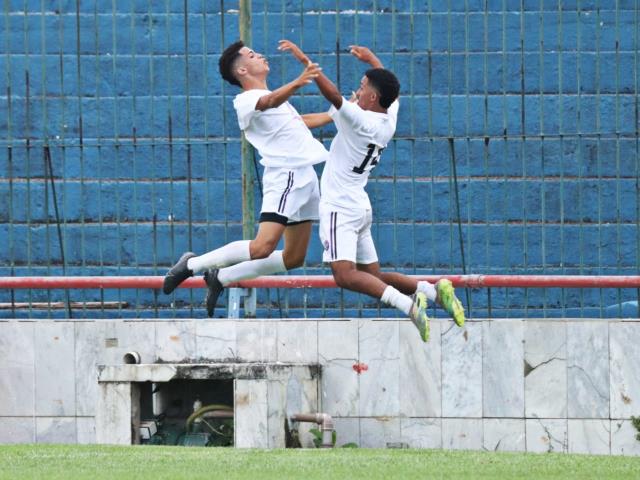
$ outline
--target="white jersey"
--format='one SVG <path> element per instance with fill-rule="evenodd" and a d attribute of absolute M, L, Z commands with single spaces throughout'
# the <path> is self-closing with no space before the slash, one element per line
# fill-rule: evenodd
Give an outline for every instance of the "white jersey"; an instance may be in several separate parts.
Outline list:
<path fill-rule="evenodd" d="M 332 107 L 329 111 L 338 131 L 331 144 L 329 155 L 321 179 L 321 202 L 343 209 L 350 209 L 356 207 L 362 209 L 371 209 L 371 205 L 365 189 L 370 172 L 378 162 L 382 152 L 395 133 L 399 104 L 398 100 L 394 101 L 386 113 L 363 110 L 356 104 L 344 100 L 339 110 Z"/>
<path fill-rule="evenodd" d="M 260 164 L 269 167 L 277 167 L 296 168 L 311 165 L 325 161 L 327 157 L 327 152 L 325 148 L 319 141 L 315 139 L 297 111 L 289 102 L 285 102 L 276 108 L 272 108 L 262 111 L 256 110 L 256 105 L 259 99 L 272 92 L 268 90 L 252 89 L 243 92 L 237 95 L 233 102 L 238 118 L 239 128 L 243 130 L 247 139 L 258 151 L 262 158 Z"/>

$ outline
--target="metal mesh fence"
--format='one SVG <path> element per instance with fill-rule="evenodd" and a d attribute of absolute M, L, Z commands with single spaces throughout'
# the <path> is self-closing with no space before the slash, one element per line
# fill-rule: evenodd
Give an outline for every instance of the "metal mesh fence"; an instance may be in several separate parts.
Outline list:
<path fill-rule="evenodd" d="M 295 60 L 276 51 L 279 38 L 292 39 L 317 61 L 346 95 L 357 86 L 364 69 L 348 52 L 348 44 L 364 44 L 374 50 L 401 81 L 401 111 L 396 135 L 373 174 L 368 189 L 374 209 L 374 235 L 383 267 L 414 274 L 478 273 L 523 274 L 637 274 L 640 268 L 638 130 L 638 1 L 465 0 L 300 2 L 252 1 L 252 47 L 270 57 L 272 88 L 295 77 L 300 69 Z M 185 249 L 202 253 L 242 236 L 240 135 L 231 100 L 238 90 L 222 82 L 216 66 L 221 50 L 239 37 L 239 2 L 166 1 L 4 1 L 0 22 L 0 241 L 0 275 L 162 275 Z M 31 291 L 0 291 L 1 316 L 66 316 L 71 304 L 74 316 L 203 316 L 201 292 L 181 291 L 171 298 L 152 291 Z M 637 316 L 637 290 L 495 289 L 468 292 L 469 309 L 474 316 Z M 396 315 L 371 299 L 342 290 L 261 291 L 259 316 L 363 316 Z M 328 107 L 312 85 L 291 101 L 300 112 L 321 111 Z M 295 273 L 324 274 L 316 225 L 305 267 Z M 314 133 L 328 145 L 335 131 L 330 126 Z M 255 186 L 255 206 L 260 209 L 260 190 Z"/>

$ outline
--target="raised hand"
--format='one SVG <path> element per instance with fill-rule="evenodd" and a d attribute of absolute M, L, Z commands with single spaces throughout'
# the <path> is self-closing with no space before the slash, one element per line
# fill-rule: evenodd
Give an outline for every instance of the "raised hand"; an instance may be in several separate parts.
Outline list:
<path fill-rule="evenodd" d="M 319 76 L 322 69 L 317 63 L 313 63 L 309 61 L 303 71 L 297 79 L 297 81 L 301 86 L 312 83 L 315 79 Z"/>
<path fill-rule="evenodd" d="M 279 40 L 278 50 L 283 51 L 288 51 L 298 60 L 302 63 L 307 64 L 311 61 L 309 59 L 296 44 L 288 40 Z"/>
<path fill-rule="evenodd" d="M 378 58 L 369 48 L 362 46 L 354 45 L 350 45 L 350 53 L 354 56 L 359 60 L 369 64 L 370 65 L 375 68 L 384 68 L 381 62 Z"/>

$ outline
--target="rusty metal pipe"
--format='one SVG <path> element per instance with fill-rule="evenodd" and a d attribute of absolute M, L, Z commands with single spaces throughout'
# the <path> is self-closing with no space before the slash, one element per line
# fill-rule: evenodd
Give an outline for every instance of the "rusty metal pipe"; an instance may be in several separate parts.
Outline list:
<path fill-rule="evenodd" d="M 502 287 L 527 288 L 640 288 L 640 276 L 534 275 L 472 275 L 410 275 L 413 279 L 434 282 L 442 278 L 448 278 L 457 287 L 483 288 Z M 137 288 L 162 289 L 164 276 L 54 276 L 48 277 L 32 276 L 30 277 L 0 277 L 0 289 L 106 289 Z M 266 276 L 245 280 L 229 286 L 231 287 L 258 288 L 336 288 L 336 283 L 331 275 L 304 276 L 300 275 L 289 275 L 287 276 Z M 179 288 L 206 288 L 203 277 L 185 279 Z"/>
<path fill-rule="evenodd" d="M 332 418 L 328 413 L 300 414 L 291 415 L 291 420 L 297 422 L 306 422 L 319 424 L 322 435 L 322 448 L 333 448 L 333 435 L 334 427 Z"/>

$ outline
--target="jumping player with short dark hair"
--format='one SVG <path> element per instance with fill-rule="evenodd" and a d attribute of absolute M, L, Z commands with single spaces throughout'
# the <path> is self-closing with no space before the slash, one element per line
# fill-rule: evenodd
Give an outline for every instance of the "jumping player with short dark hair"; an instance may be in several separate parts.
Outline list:
<path fill-rule="evenodd" d="M 247 139 L 259 152 L 264 169 L 263 180 L 263 196 L 258 233 L 254 239 L 233 242 L 200 256 L 190 252 L 184 253 L 179 260 L 169 271 L 164 279 L 163 292 L 169 295 L 181 282 L 197 273 L 204 272 L 208 289 L 206 304 L 208 316 L 212 317 L 218 297 L 226 285 L 243 279 L 282 272 L 301 266 L 304 261 L 311 232 L 311 221 L 318 219 L 319 187 L 313 165 L 325 161 L 328 154 L 323 145 L 314 138 L 299 114 L 287 100 L 299 89 L 313 82 L 321 70 L 317 64 L 308 62 L 299 76 L 294 80 L 272 91 L 267 86 L 269 67 L 267 59 L 239 41 L 229 46 L 220 57 L 219 68 L 222 78 L 231 84 L 241 87 L 242 91 L 233 101 L 240 127 Z M 284 250 L 274 250 L 284 234 Z"/>
<path fill-rule="evenodd" d="M 399 104 L 398 99 L 400 86 L 396 77 L 391 71 L 384 69 L 379 59 L 367 47 L 351 46 L 351 54 L 373 67 L 363 75 L 353 103 L 344 99 L 334 84 L 321 71 L 315 79 L 320 91 L 333 105 L 327 114 L 314 114 L 312 127 L 334 122 L 338 132 L 331 144 L 330 152 L 321 177 L 320 236 L 324 247 L 323 260 L 330 263 L 335 282 L 341 287 L 369 295 L 397 308 L 410 317 L 419 330 L 422 339 L 426 342 L 429 337 L 429 321 L 426 313 L 427 299 L 437 302 L 445 308 L 459 326 L 463 326 L 465 319 L 464 310 L 449 280 L 443 278 L 435 285 L 395 272 L 381 272 L 371 232 L 372 214 L 371 205 L 365 188 L 370 172 L 380 160 L 380 155 L 395 133 Z M 290 51 L 302 64 L 310 64 L 310 59 L 292 42 L 282 40 L 279 50 Z"/>

